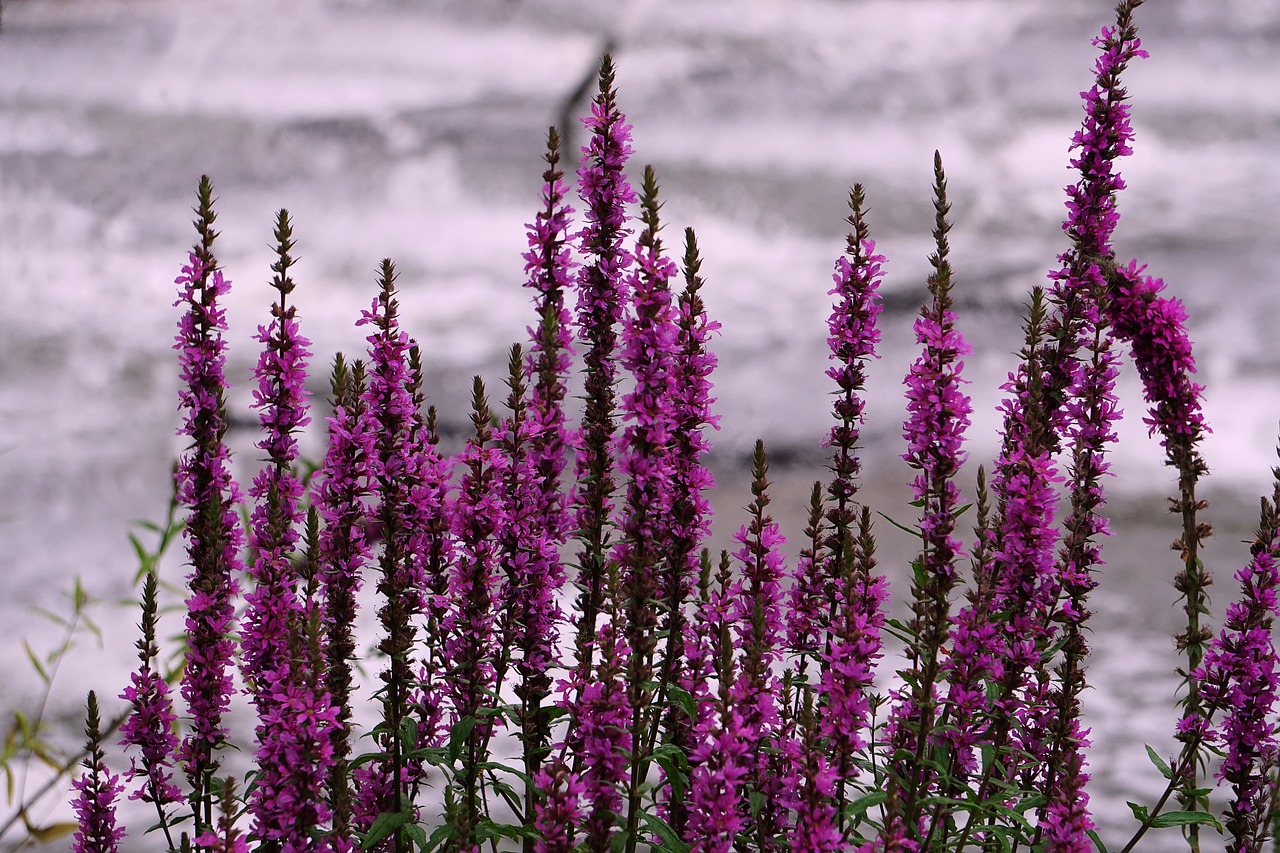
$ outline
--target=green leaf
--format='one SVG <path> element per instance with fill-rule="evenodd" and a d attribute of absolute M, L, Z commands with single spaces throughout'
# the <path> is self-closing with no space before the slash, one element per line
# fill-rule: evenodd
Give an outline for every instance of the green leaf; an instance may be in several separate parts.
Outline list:
<path fill-rule="evenodd" d="M 680 839 L 672 827 L 663 820 L 655 815 L 647 813 L 641 813 L 641 820 L 647 830 L 658 836 L 662 843 L 658 849 L 670 853 L 688 853 L 692 846 Z"/>
<path fill-rule="evenodd" d="M 697 720 L 697 714 L 696 701 L 692 694 L 676 685 L 668 685 L 668 695 L 671 702 L 682 710 L 690 720 Z"/>
<path fill-rule="evenodd" d="M 51 680 L 40 660 L 31 647 L 28 641 L 24 640 L 23 643 L 28 659 L 37 672 L 43 682 L 48 686 Z"/>
<path fill-rule="evenodd" d="M 1149 818 L 1149 811 L 1147 807 L 1128 800 L 1127 804 L 1133 813 L 1135 818 L 1142 823 L 1146 823 Z"/>
<path fill-rule="evenodd" d="M 1109 852 L 1096 830 L 1091 829 L 1086 831 L 1086 833 L 1093 842 L 1098 853 L 1109 853 Z"/>
<path fill-rule="evenodd" d="M 885 802 L 888 798 L 888 792 L 884 790 L 876 790 L 851 802 L 846 806 L 845 813 L 848 818 L 864 816 L 868 810 Z"/>
<path fill-rule="evenodd" d="M 481 820 L 476 826 L 476 840 L 481 843 L 496 838 L 504 838 L 514 840 L 522 840 L 526 838 L 537 838 L 537 833 L 534 828 L 515 825 L 501 824 L 487 818 Z"/>
<path fill-rule="evenodd" d="M 1154 828 L 1164 828 L 1176 826 L 1183 826 L 1205 824 L 1210 824 L 1220 831 L 1224 828 L 1212 814 L 1200 811 L 1174 811 L 1157 815 L 1150 825 Z"/>
<path fill-rule="evenodd" d="M 1146 752 L 1151 762 L 1159 771 L 1165 779 L 1170 780 L 1173 778 L 1172 771 L 1169 766 L 1150 745 L 1145 745 Z"/>
<path fill-rule="evenodd" d="M 431 835 L 424 846 L 421 847 L 422 853 L 428 853 L 445 842 L 453 839 L 457 837 L 456 828 L 451 825 L 446 823 L 436 828 Z"/>
<path fill-rule="evenodd" d="M 411 820 L 412 814 L 405 812 L 384 812 L 378 816 L 362 840 L 360 846 L 363 851 L 371 849 L 384 839 L 391 835 Z"/>
<path fill-rule="evenodd" d="M 477 722 L 476 717 L 468 716 L 459 720 L 452 729 L 446 752 L 449 762 L 456 762 L 466 741 L 469 737 Z"/>

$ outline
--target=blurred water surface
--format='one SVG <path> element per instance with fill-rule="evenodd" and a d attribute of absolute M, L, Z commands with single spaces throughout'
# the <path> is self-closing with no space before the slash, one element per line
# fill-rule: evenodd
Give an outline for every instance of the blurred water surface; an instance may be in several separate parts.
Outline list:
<path fill-rule="evenodd" d="M 231 280 L 233 408 L 249 423 L 247 375 L 257 355 L 249 337 L 267 318 L 271 218 L 280 206 L 293 212 L 298 240 L 297 304 L 321 377 L 333 352 L 363 347 L 354 321 L 373 295 L 374 267 L 383 256 L 398 262 L 404 322 L 427 353 L 430 392 L 449 428 L 462 429 L 472 373 L 500 379 L 506 351 L 531 319 L 522 274 L 523 225 L 536 210 L 544 135 L 607 44 L 614 45 L 622 106 L 635 126 L 635 164 L 653 163 L 663 186 L 668 245 L 693 225 L 703 248 L 708 309 L 721 321 L 718 462 L 729 471 L 758 435 L 790 466 L 775 506 L 795 539 L 827 416 L 825 325 L 831 264 L 843 248 L 846 188 L 866 184 L 873 233 L 887 257 L 884 357 L 871 368 L 866 470 L 875 490 L 904 516 L 900 383 L 915 350 L 910 329 L 928 266 L 932 151 L 941 149 L 950 179 L 957 306 L 975 351 L 966 368 L 977 410 L 971 447 L 975 463 L 994 453 L 997 392 L 1019 344 L 1020 305 L 1060 252 L 1067 151 L 1095 54 L 1088 42 L 1112 12 L 1103 0 L 794 0 L 645 0 L 604 4 L 578 0 L 298 0 L 289 4 L 238 0 L 8 0 L 0 40 L 0 514 L 6 592 L 0 614 L 12 634 L 52 635 L 28 608 L 57 606 L 57 591 L 78 574 L 102 597 L 126 594 L 133 555 L 123 535 L 129 519 L 158 517 L 164 506 L 177 425 L 173 282 L 193 236 L 189 210 L 198 176 L 211 174 L 220 199 L 218 255 Z M 1222 499 L 1219 603 L 1229 598 L 1227 574 L 1244 556 L 1252 495 L 1266 486 L 1280 408 L 1274 213 L 1280 206 L 1280 1 L 1162 0 L 1138 10 L 1148 59 L 1130 68 L 1137 154 L 1125 161 L 1119 253 L 1143 259 L 1188 304 L 1214 435 L 1206 450 Z M 1128 792 L 1155 784 L 1132 738 L 1168 739 L 1173 589 L 1159 496 L 1173 485 L 1141 423 L 1139 385 L 1128 375 L 1122 389 L 1130 416 L 1117 462 L 1117 536 L 1101 598 L 1089 711 L 1096 723 L 1095 802 L 1114 821 Z M 132 611 L 118 611 L 107 651 L 68 663 L 55 706 L 70 713 L 92 675 L 107 694 L 129 668 Z M 10 700 L 28 700 L 38 687 L 17 650 L 0 655 Z M 741 483 L 719 495 L 725 538 L 745 500 Z M 252 433 L 235 435 L 246 480 L 253 470 Z"/>

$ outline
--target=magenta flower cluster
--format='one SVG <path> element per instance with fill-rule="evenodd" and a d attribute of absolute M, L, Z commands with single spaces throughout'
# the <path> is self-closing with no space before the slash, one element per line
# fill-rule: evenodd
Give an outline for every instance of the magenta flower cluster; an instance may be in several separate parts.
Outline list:
<path fill-rule="evenodd" d="M 1121 73 L 1144 55 L 1132 19 L 1140 0 L 1125 0 L 1095 43 L 1100 52 L 1071 158 L 1080 180 L 1067 189 L 1066 250 L 1028 305 L 1025 344 L 1002 389 L 1000 454 L 977 474 L 972 539 L 962 533 L 972 407 L 962 371 L 971 349 L 954 308 L 946 178 L 935 154 L 935 247 L 905 385 L 904 464 L 917 536 L 906 618 L 892 615 L 861 474 L 867 381 L 881 338 L 883 268 L 861 184 L 850 192 L 849 236 L 835 265 L 827 330 L 832 426 L 821 442 L 828 472 L 814 486 L 797 559 L 774 515 L 764 442 L 751 455 L 751 499 L 728 549 L 712 554 L 709 455 L 717 362 L 696 237 L 689 229 L 679 259 L 664 247 L 655 170 L 630 183 L 631 128 L 619 107 L 611 58 L 603 60 L 577 176 L 582 220 L 566 202 L 557 131 L 550 131 L 541 195 L 523 258 L 536 318 L 509 357 L 505 396 L 492 407 L 484 380 L 474 379 L 469 435 L 455 440 L 427 400 L 425 356 L 401 318 L 393 262 L 381 262 L 362 357 L 334 359 L 324 454 L 312 470 L 298 451 L 310 419 L 308 347 L 295 306 L 291 222 L 278 214 L 271 319 L 259 328 L 254 398 L 262 460 L 245 496 L 230 473 L 223 276 L 214 253 L 212 187 L 200 183 L 196 244 L 178 280 L 183 453 L 176 472 L 190 566 L 180 687 L 174 697 L 161 662 L 159 579 L 145 578 L 137 670 L 119 697 L 132 706 L 119 731 L 130 764 L 123 782 L 109 770 L 95 695 L 90 695 L 85 772 L 75 783 L 76 853 L 118 851 L 125 834 L 114 813 L 121 793 L 150 806 L 165 850 L 277 853 L 521 850 L 525 853 L 940 851 L 1018 849 L 1076 853 L 1096 849 L 1088 789 L 1090 735 L 1083 722 L 1091 597 L 1103 566 L 1108 455 L 1116 443 L 1118 346 L 1127 344 L 1145 392 L 1148 422 L 1177 472 L 1180 572 L 1175 580 L 1187 615 L 1180 755 L 1154 760 L 1169 787 L 1152 807 L 1139 807 L 1129 851 L 1150 831 L 1180 825 L 1195 850 L 1202 826 L 1221 827 L 1231 851 L 1260 851 L 1273 823 L 1280 672 L 1272 633 L 1280 581 L 1280 489 L 1263 501 L 1257 541 L 1221 630 L 1208 628 L 1200 442 L 1206 430 L 1183 306 L 1138 264 L 1114 259 L 1121 162 L 1135 139 Z M 1215 776 L 1232 790 L 1220 822 L 1206 793 L 1207 763 L 1220 753 Z M 225 765 L 237 745 L 254 761 L 242 791 Z M 232 709 L 241 699 L 253 711 L 252 735 L 237 732 Z M 366 658 L 357 629 L 363 613 L 377 640 Z"/>

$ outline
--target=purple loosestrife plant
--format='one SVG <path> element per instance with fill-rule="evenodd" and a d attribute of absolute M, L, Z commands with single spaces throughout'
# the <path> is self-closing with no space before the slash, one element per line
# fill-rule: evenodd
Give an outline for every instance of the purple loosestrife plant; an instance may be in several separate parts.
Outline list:
<path fill-rule="evenodd" d="M 581 821 L 579 800 L 583 792 L 579 777 L 571 771 L 560 758 L 551 760 L 549 767 L 539 772 L 535 780 L 535 788 L 540 794 L 535 803 L 533 824 L 536 831 L 534 843 L 534 853 L 572 853 L 575 848 L 575 829 Z"/>
<path fill-rule="evenodd" d="M 362 767 L 357 825 L 366 830 L 380 814 L 407 815 L 413 807 L 407 792 L 411 775 L 405 754 L 417 744 L 404 744 L 401 726 L 407 715 L 413 678 L 411 660 L 415 638 L 414 618 L 423 610 L 421 568 L 413 558 L 409 544 L 412 533 L 406 517 L 420 480 L 422 457 L 416 453 L 413 438 L 417 412 L 408 360 L 411 340 L 399 327 L 394 264 L 384 259 L 380 269 L 379 292 L 358 323 L 375 327 L 369 336 L 368 387 L 365 398 L 366 416 L 375 441 L 368 461 L 371 486 L 377 503 L 372 516 L 380 526 L 383 541 L 377 590 L 382 603 L 378 613 L 383 633 L 378 649 L 388 661 L 381 672 L 383 723 L 379 737 L 380 761 Z M 403 836 L 398 832 L 388 841 L 396 853 L 402 852 Z"/>
<path fill-rule="evenodd" d="M 525 378 L 533 386 L 525 421 L 530 443 L 528 463 L 535 475 L 525 486 L 536 491 L 537 516 L 530 520 L 543 532 L 543 549 L 533 553 L 523 572 L 527 605 L 521 631 L 520 685 L 515 689 L 521 702 L 521 724 L 526 758 L 524 771 L 531 778 L 536 774 L 549 747 L 551 721 L 547 704 L 552 685 L 550 670 L 560 655 L 555 647 L 556 629 L 563 617 L 556 596 L 565 584 L 565 570 L 559 551 L 571 529 L 561 482 L 569 445 L 564 408 L 567 378 L 573 353 L 569 314 L 564 301 L 572 282 L 573 261 L 567 243 L 572 209 L 566 203 L 557 131 L 550 128 L 546 156 L 547 169 L 543 174 L 543 208 L 528 227 L 529 251 L 524 254 L 527 287 L 535 291 L 535 309 L 540 323 L 528 331 L 533 346 L 525 365 Z M 531 809 L 533 786 L 526 793 L 526 814 Z"/>
<path fill-rule="evenodd" d="M 955 478 L 966 457 L 961 448 L 972 408 L 969 397 L 961 392 L 963 357 L 972 350 L 957 328 L 950 292 L 952 271 L 949 259 L 946 183 L 940 154 L 934 152 L 936 253 L 929 259 L 934 270 L 927 281 L 932 303 L 923 307 L 913 329 L 922 351 L 905 379 L 908 415 L 903 434 L 909 448 L 903 459 L 918 472 L 911 484 L 914 502 L 921 507 L 919 526 L 922 546 L 912 590 L 914 616 L 910 628 L 910 670 L 889 724 L 895 751 L 905 749 L 913 758 L 898 771 L 906 776 L 901 781 L 908 825 L 916 823 L 920 801 L 932 788 L 936 772 L 925 765 L 935 719 L 940 652 L 950 636 L 950 593 L 957 581 L 956 559 L 962 545 L 953 535 L 961 496 Z"/>
<path fill-rule="evenodd" d="M 714 487 L 714 478 L 702 461 L 711 446 L 706 431 L 718 428 L 718 416 L 712 414 L 711 375 L 718 361 L 708 347 L 710 338 L 721 326 L 708 318 L 701 295 L 700 259 L 694 231 L 686 228 L 683 267 L 685 284 L 676 306 L 677 335 L 674 358 L 669 536 L 671 540 L 657 594 L 664 605 L 658 632 L 666 638 L 656 703 L 659 709 L 668 705 L 681 679 L 686 695 L 700 677 L 691 661 L 693 630 L 686 613 L 700 569 L 699 546 L 709 536 L 712 511 L 705 493 Z M 672 702 L 665 718 L 654 717 L 647 748 L 652 753 L 662 729 L 666 741 L 687 754 L 693 750 L 691 718 Z M 660 806 L 660 816 L 668 819 L 677 832 L 681 829 L 686 810 L 673 784 L 661 790 L 671 801 Z"/>
<path fill-rule="evenodd" d="M 507 408 L 511 411 L 497 436 L 501 462 L 498 478 L 499 522 L 495 529 L 502 584 L 497 593 L 497 643 L 494 655 L 494 689 L 501 691 L 509 667 L 520 676 L 513 689 L 521 704 L 515 718 L 524 752 L 523 761 L 527 778 L 534 778 L 548 750 L 550 722 L 542 704 L 550 693 L 552 665 L 558 665 L 558 626 L 562 616 L 556 597 L 565 581 L 556 536 L 549 527 L 556 522 L 548 518 L 546 484 L 540 477 L 535 458 L 538 430 L 526 392 L 521 347 L 514 345 L 509 363 Z M 532 813 L 532 786 L 527 787 L 526 813 Z"/>
<path fill-rule="evenodd" d="M 217 267 L 211 248 L 215 237 L 212 186 L 205 176 L 199 185 L 196 226 L 200 239 L 175 283 L 181 288 L 177 305 L 185 306 L 174 348 L 180 352 L 181 377 L 185 386 L 178 396 L 186 417 L 179 433 L 189 436 L 192 443 L 180 458 L 176 471 L 177 499 L 189 511 L 185 532 L 192 571 L 189 577 L 190 593 L 186 601 L 187 646 L 181 689 L 192 724 L 179 749 L 179 757 L 188 778 L 196 836 L 212 823 L 212 782 L 219 763 L 214 754 L 227 739 L 223 718 L 230 704 L 235 599 L 239 589 L 234 575 L 241 565 L 239 552 L 244 540 L 235 509 L 242 496 L 230 474 L 230 455 L 223 441 L 227 426 L 224 373 L 226 316 L 219 302 L 231 286 Z"/>
<path fill-rule="evenodd" d="M 118 777 L 106 768 L 100 726 L 100 717 L 96 694 L 91 690 L 88 695 L 86 723 L 85 772 L 71 784 L 76 793 L 72 805 L 78 821 L 73 848 L 74 853 L 116 853 L 126 832 L 116 823 L 116 801 L 123 789 Z"/>
<path fill-rule="evenodd" d="M 303 485 L 292 469 L 298 455 L 296 434 L 310 422 L 304 385 L 309 342 L 298 330 L 295 307 L 287 302 L 295 286 L 291 276 L 292 230 L 287 211 L 281 210 L 276 225 L 277 254 L 272 285 L 278 294 L 269 326 L 260 327 L 256 338 L 264 347 L 254 372 L 258 385 L 253 398 L 264 434 L 256 446 L 266 454 L 266 466 L 258 473 L 249 492 L 256 502 L 250 520 L 249 546 L 256 556 L 251 571 L 255 586 L 245 597 L 247 606 L 242 629 L 242 668 L 258 714 L 255 754 L 260 772 L 250 800 L 254 836 L 289 853 L 314 849 L 313 833 L 330 819 L 326 790 L 332 759 L 331 730 L 338 715 L 324 687 L 318 648 L 312 648 L 306 636 L 311 614 L 294 562 Z"/>
<path fill-rule="evenodd" d="M 122 747 L 127 751 L 132 747 L 137 750 L 125 775 L 129 782 L 141 780 L 129 798 L 155 804 L 159 828 L 164 832 L 168 849 L 174 849 L 175 845 L 170 830 L 169 807 L 182 800 L 182 792 L 173 781 L 173 760 L 178 744 L 175 728 L 176 721 L 168 684 L 156 667 L 159 650 L 156 639 L 158 580 L 153 572 L 145 576 L 142 602 L 141 637 L 137 643 L 140 665 L 131 677 L 131 685 L 122 692 L 120 698 L 132 704 L 132 711 L 120 729 Z"/>
<path fill-rule="evenodd" d="M 493 721 L 481 718 L 480 711 L 489 706 L 489 697 L 496 692 L 495 667 L 498 640 L 491 628 L 495 620 L 494 603 L 498 557 L 497 532 L 510 523 L 499 487 L 509 461 L 492 442 L 491 416 L 481 378 L 474 378 L 471 419 L 474 431 L 458 461 L 463 471 L 457 499 L 452 506 L 451 527 L 458 546 L 449 588 L 451 608 L 445 622 L 446 654 L 450 668 L 447 679 L 455 711 L 467 734 L 461 760 L 461 802 L 454 826 L 459 844 L 474 844 L 483 804 L 484 788 L 480 765 L 487 760 L 487 746 Z"/>
<path fill-rule="evenodd" d="M 579 168 L 579 191 L 584 203 L 585 225 L 575 236 L 582 253 L 590 260 L 579 269 L 577 280 L 578 334 L 585 345 L 585 405 L 582 426 L 575 443 L 576 456 L 575 525 L 580 546 L 578 552 L 579 584 L 577 647 L 579 678 L 584 680 L 592 668 L 592 651 L 605 590 L 614 486 L 614 450 L 618 331 L 626 295 L 624 274 L 632 259 L 621 243 L 629 232 L 625 206 L 638 200 L 622 169 L 631 152 L 631 127 L 617 106 L 612 59 L 606 55 L 601 63 L 598 93 L 592 105 L 592 115 L 583 121 L 591 136 Z"/>
<path fill-rule="evenodd" d="M 366 514 L 363 502 L 368 490 L 366 468 L 373 444 L 363 398 L 366 387 L 364 364 L 358 360 L 350 369 L 339 354 L 332 370 L 333 414 L 329 419 L 329 446 L 313 487 L 313 501 L 324 524 L 319 537 L 317 574 L 323 604 L 323 656 L 325 663 L 325 685 L 338 716 L 331 732 L 333 764 L 328 785 L 334 844 L 341 845 L 351 832 L 352 808 L 349 780 L 352 668 L 356 647 L 353 628 L 357 610 L 356 595 L 361 586 L 361 572 L 370 562 L 370 546 L 365 533 Z"/>
<path fill-rule="evenodd" d="M 664 254 L 660 237 L 658 186 L 652 166 L 645 168 L 641 197 L 643 230 L 633 253 L 634 262 L 627 282 L 631 309 L 623 319 L 619 362 L 635 383 L 620 405 L 625 425 L 620 444 L 619 468 L 626 478 L 621 537 L 611 556 L 622 569 L 623 614 L 629 657 L 627 663 L 628 701 L 632 711 L 631 780 L 628 792 L 627 811 L 628 853 L 634 850 L 640 810 L 640 789 L 648 762 L 648 731 L 654 727 L 661 709 L 653 706 L 652 683 L 661 593 L 659 567 L 671 550 L 671 493 L 676 381 L 674 357 L 678 334 L 669 286 L 678 269 Z"/>
<path fill-rule="evenodd" d="M 738 736 L 744 740 L 751 780 L 763 799 L 748 830 L 761 850 L 774 849 L 773 840 L 785 827 L 785 802 L 787 793 L 780 788 L 778 774 L 770 772 L 772 735 L 779 731 L 778 676 L 773 672 L 782 644 L 780 581 L 787 572 L 782 549 L 786 542 L 776 522 L 766 511 L 770 503 L 767 459 L 763 442 L 758 440 L 753 454 L 752 500 L 747 509 L 749 520 L 733 537 L 739 548 L 733 555 L 740 577 L 730 588 L 731 604 L 729 619 L 740 655 L 739 671 L 728 694 L 728 702 L 742 719 Z"/>
<path fill-rule="evenodd" d="M 1261 500 L 1261 517 L 1250 563 L 1235 573 L 1242 594 L 1228 609 L 1225 626 L 1212 643 L 1196 676 L 1203 686 L 1206 706 L 1225 709 L 1224 719 L 1209 727 L 1210 736 L 1225 747 L 1226 755 L 1217 776 L 1233 788 L 1225 823 L 1229 836 L 1228 853 L 1260 853 L 1270 829 L 1269 815 L 1274 806 L 1274 774 L 1280 763 L 1280 746 L 1274 722 L 1280 685 L 1280 666 L 1271 629 L 1280 611 L 1277 596 L 1280 580 L 1277 508 L 1280 504 L 1280 468 L 1275 468 L 1276 487 L 1270 500 Z"/>

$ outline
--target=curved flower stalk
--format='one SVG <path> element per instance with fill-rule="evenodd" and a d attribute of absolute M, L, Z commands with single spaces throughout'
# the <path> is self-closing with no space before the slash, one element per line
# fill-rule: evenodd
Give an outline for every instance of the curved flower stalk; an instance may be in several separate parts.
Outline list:
<path fill-rule="evenodd" d="M 74 853 L 116 853 L 126 833 L 116 822 L 116 801 L 123 788 L 118 777 L 107 769 L 102 744 L 99 709 L 95 692 L 88 693 L 86 723 L 85 772 L 71 784 L 76 793 L 72 803 L 78 822 L 73 847 Z"/>
<path fill-rule="evenodd" d="M 158 582 L 153 572 L 145 576 L 142 602 L 141 637 L 137 643 L 140 666 L 131 676 L 131 685 L 122 692 L 120 698 L 131 703 L 133 710 L 120 729 L 122 746 L 126 749 L 136 748 L 138 754 L 131 757 L 129 770 L 125 774 L 127 781 L 141 780 L 137 788 L 129 795 L 129 799 L 153 803 L 169 849 L 176 847 L 169 828 L 169 807 L 181 801 L 183 792 L 173 783 L 172 767 L 178 741 L 175 731 L 176 721 L 168 684 L 155 667 L 159 650 L 156 639 L 157 603 Z"/>
<path fill-rule="evenodd" d="M 244 539 L 235 508 L 242 496 L 230 473 L 230 456 L 223 439 L 228 424 L 225 404 L 226 318 L 219 301 L 230 288 L 211 251 L 215 237 L 212 186 L 205 176 L 199 185 L 196 227 L 201 237 L 176 282 L 181 293 L 176 304 L 185 306 L 174 348 L 180 352 L 181 377 L 184 384 L 179 396 L 185 418 L 179 433 L 190 437 L 191 445 L 181 456 L 176 470 L 177 500 L 189 510 L 184 532 L 192 570 L 189 578 L 190 594 L 186 601 L 187 647 L 180 690 L 192 722 L 177 754 L 189 781 L 196 836 L 212 823 L 212 783 L 219 763 L 214 754 L 227 738 L 223 718 L 229 706 L 232 689 L 231 670 L 233 654 L 234 602 L 239 590 L 234 575 L 241 566 L 239 553 Z"/>
<path fill-rule="evenodd" d="M 625 271 L 632 259 L 621 244 L 628 233 L 625 206 L 638 200 L 622 169 L 631 152 L 631 127 L 617 106 L 612 59 L 606 54 L 601 63 L 598 93 L 592 105 L 592 115 L 582 120 L 591 137 L 579 169 L 579 191 L 584 203 L 585 226 L 575 235 L 582 253 L 591 259 L 579 269 L 577 280 L 578 335 L 586 346 L 583 423 L 575 442 L 576 457 L 575 526 L 580 545 L 578 555 L 580 588 L 576 645 L 578 680 L 584 680 L 592 668 L 592 653 L 604 597 L 615 484 L 614 451 L 618 331 L 626 295 Z"/>

